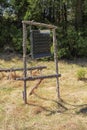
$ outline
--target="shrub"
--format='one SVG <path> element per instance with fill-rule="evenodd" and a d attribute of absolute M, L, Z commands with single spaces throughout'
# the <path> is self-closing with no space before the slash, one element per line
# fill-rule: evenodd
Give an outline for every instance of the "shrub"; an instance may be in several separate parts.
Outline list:
<path fill-rule="evenodd" d="M 82 80 L 85 79 L 85 75 L 86 73 L 84 69 L 82 68 L 78 70 L 77 75 L 78 80 Z"/>

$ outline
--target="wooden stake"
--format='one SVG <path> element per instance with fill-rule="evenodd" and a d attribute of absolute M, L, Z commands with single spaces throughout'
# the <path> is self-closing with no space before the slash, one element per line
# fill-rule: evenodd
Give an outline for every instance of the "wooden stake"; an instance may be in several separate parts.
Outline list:
<path fill-rule="evenodd" d="M 39 79 L 37 84 L 32 88 L 29 94 L 30 95 L 32 95 L 33 94 L 35 89 L 37 89 L 40 84 L 41 83 L 43 79 Z"/>
<path fill-rule="evenodd" d="M 53 29 L 53 38 L 54 52 L 54 58 L 56 70 L 56 74 L 58 75 L 58 63 L 57 50 L 57 46 L 56 35 L 56 31 L 57 30 Z M 56 77 L 56 81 L 57 91 L 57 96 L 59 100 L 60 98 L 60 94 L 59 81 L 59 77 Z"/>
<path fill-rule="evenodd" d="M 26 43 L 27 35 L 26 24 L 23 23 L 23 56 L 24 70 L 24 78 L 26 78 L 27 73 L 26 69 L 27 71 L 26 62 Z M 25 105 L 27 102 L 27 96 L 26 85 L 26 81 L 24 79 L 24 92 L 23 93 Z"/>

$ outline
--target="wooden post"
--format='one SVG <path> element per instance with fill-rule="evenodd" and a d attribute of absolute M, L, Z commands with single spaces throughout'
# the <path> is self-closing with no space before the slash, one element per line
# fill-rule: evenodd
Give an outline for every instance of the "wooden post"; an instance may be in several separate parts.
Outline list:
<path fill-rule="evenodd" d="M 56 35 L 56 31 L 57 30 L 53 29 L 53 39 L 54 51 L 54 58 L 56 70 L 56 74 L 58 74 L 58 63 L 57 50 L 57 46 Z M 60 78 L 56 77 L 56 81 L 57 91 L 57 96 L 59 100 L 60 98 L 60 92 L 59 83 L 59 79 Z"/>
<path fill-rule="evenodd" d="M 27 24 L 23 23 L 23 56 L 24 70 L 24 78 L 25 78 L 27 74 L 27 70 L 26 72 L 27 69 L 26 64 L 26 46 L 27 32 L 26 25 Z M 26 85 L 26 81 L 24 79 L 24 87 L 23 96 L 25 104 L 27 103 L 27 96 Z"/>

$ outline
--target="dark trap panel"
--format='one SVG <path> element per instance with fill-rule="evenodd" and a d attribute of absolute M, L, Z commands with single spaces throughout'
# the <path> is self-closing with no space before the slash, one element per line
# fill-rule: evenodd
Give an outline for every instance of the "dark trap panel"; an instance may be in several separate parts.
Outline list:
<path fill-rule="evenodd" d="M 31 44 L 31 55 L 33 59 L 38 58 L 47 57 L 51 56 L 50 47 L 51 49 L 51 44 L 50 31 L 48 30 L 31 30 L 30 36 Z"/>

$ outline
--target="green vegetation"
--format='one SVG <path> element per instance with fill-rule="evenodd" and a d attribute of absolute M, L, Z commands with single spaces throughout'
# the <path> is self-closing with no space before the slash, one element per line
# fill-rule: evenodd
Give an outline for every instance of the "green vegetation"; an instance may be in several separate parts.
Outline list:
<path fill-rule="evenodd" d="M 86 71 L 82 68 L 78 70 L 77 75 L 78 80 L 84 80 L 85 79 Z"/>
<path fill-rule="evenodd" d="M 22 20 L 35 20 L 33 21 L 48 23 L 56 25 L 58 27 L 57 32 L 58 50 L 58 54 L 59 58 L 63 58 L 82 57 L 87 57 L 87 27 L 86 29 L 87 25 L 87 0 L 60 0 L 62 1 L 54 0 L 9 0 L 3 0 L 1 1 L 0 2 L 0 48 L 1 52 L 6 46 L 10 46 L 12 48 L 16 51 L 20 53 L 22 53 Z M 29 38 L 27 40 L 28 45 L 27 48 L 29 54 L 30 50 Z M 29 31 L 29 26 L 28 28 L 28 33 Z M 29 37 L 29 33 L 28 36 Z"/>

